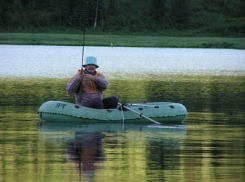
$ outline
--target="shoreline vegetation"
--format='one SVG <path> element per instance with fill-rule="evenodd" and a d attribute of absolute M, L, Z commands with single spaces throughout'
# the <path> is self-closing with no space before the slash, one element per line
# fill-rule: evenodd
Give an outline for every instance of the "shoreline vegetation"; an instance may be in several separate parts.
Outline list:
<path fill-rule="evenodd" d="M 182 0 L 132 0 L 122 0 L 118 1 L 112 0 L 105 0 L 101 1 L 97 0 L 84 1 L 68 0 L 64 1 L 58 0 L 46 1 L 48 0 L 34 0 L 30 1 L 16 0 L 12 1 L 6 0 L 2 0 L 0 4 L 0 39 L 0 44 L 25 45 L 48 45 L 79 46 L 83 45 L 84 28 L 86 30 L 85 45 L 90 46 L 140 47 L 179 48 L 216 48 L 239 49 L 245 49 L 245 1 L 243 0 Z"/>
<path fill-rule="evenodd" d="M 102 33 L 100 34 L 96 33 L 87 33 L 85 36 L 85 46 L 102 46 L 125 47 L 139 47 L 174 48 L 216 48 L 239 49 L 245 49 L 245 38 L 241 37 L 228 37 L 202 36 L 195 36 L 185 35 L 179 36 L 163 35 L 136 35 L 108 34 Z M 20 32 L 22 33 L 14 32 L 10 32 L 0 33 L 0 44 L 15 45 L 45 45 L 68 46 L 83 46 L 83 31 L 70 33 L 65 32 L 33 33 Z"/>

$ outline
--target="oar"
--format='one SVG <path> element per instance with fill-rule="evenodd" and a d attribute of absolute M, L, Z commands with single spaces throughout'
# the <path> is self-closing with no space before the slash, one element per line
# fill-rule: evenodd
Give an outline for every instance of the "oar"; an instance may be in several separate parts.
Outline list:
<path fill-rule="evenodd" d="M 150 121 L 154 122 L 156 124 L 162 124 L 144 115 L 143 114 L 136 111 L 126 106 L 121 104 L 122 103 L 118 103 L 119 105 L 132 112 L 140 116 L 141 117 L 142 117 L 149 120 Z"/>

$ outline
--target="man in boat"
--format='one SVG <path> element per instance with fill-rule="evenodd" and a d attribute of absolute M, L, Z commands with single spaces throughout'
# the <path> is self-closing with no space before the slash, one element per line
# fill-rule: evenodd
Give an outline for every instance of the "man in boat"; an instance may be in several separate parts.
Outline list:
<path fill-rule="evenodd" d="M 82 70 L 78 70 L 77 74 L 71 78 L 71 79 L 66 88 L 67 91 L 69 95 L 75 95 L 75 99 L 76 103 L 83 106 L 92 108 L 103 109 L 116 108 L 118 104 L 118 98 L 114 96 L 106 98 L 103 98 L 103 91 L 105 91 L 107 87 L 109 82 L 102 73 L 99 73 L 95 70 L 99 67 L 97 63 L 97 59 L 94 57 L 90 56 L 85 59 L 85 64 L 81 65 L 86 69 Z"/>

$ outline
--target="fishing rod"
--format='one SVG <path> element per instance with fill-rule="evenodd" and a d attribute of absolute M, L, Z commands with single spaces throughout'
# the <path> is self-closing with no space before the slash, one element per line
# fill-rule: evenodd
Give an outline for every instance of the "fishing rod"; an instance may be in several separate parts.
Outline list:
<path fill-rule="evenodd" d="M 83 41 L 82 48 L 83 46 L 82 51 L 82 59 L 81 70 L 83 73 L 83 68 L 84 54 L 85 40 L 86 25 L 86 17 L 87 19 L 86 15 L 86 11 L 87 7 L 86 9 L 87 6 L 84 6 L 84 15 L 83 30 Z M 85 5 L 89 3 L 87 2 L 84 3 Z"/>
<path fill-rule="evenodd" d="M 84 54 L 85 40 L 85 25 L 84 23 L 83 37 L 83 43 L 82 48 L 83 46 L 82 51 L 82 59 L 81 70 L 83 70 L 83 66 Z"/>

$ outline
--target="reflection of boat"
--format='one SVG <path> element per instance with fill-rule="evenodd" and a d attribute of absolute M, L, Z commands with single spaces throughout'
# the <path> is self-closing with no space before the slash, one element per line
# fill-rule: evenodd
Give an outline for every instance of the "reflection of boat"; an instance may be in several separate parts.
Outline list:
<path fill-rule="evenodd" d="M 70 122 L 66 121 L 66 122 L 46 121 L 40 121 L 39 124 L 39 130 L 43 132 L 67 132 L 65 131 L 73 132 L 77 131 L 90 132 L 111 132 L 132 131 L 137 131 L 152 132 L 161 131 L 165 129 L 167 129 L 170 131 L 179 130 L 180 128 L 182 129 L 186 126 L 182 124 L 180 125 L 156 125 L 152 124 L 152 125 L 147 124 L 143 124 L 139 125 L 140 124 L 130 123 L 124 124 L 123 122 L 119 123 L 90 123 L 82 124 L 78 122 Z"/>
<path fill-rule="evenodd" d="M 89 122 L 89 123 L 93 122 L 95 123 L 102 122 L 102 123 L 106 122 L 121 123 L 123 119 L 127 123 L 150 123 L 151 121 L 145 117 L 142 118 L 142 116 L 147 116 L 147 118 L 151 118 L 158 122 L 162 123 L 166 123 L 181 122 L 185 119 L 188 113 L 184 105 L 178 103 L 164 102 L 152 102 L 140 104 L 128 104 L 119 106 L 115 109 L 95 109 L 81 106 L 71 103 L 60 101 L 49 101 L 42 104 L 39 109 L 38 112 L 41 121 L 65 121 L 69 122 L 76 121 L 83 123 Z"/>
<path fill-rule="evenodd" d="M 62 147 L 65 156 L 68 162 L 73 165 L 75 172 L 76 170 L 81 178 L 80 182 L 87 178 L 92 179 L 94 178 L 96 173 L 100 170 L 105 170 L 107 173 L 106 167 L 110 164 L 112 159 L 117 159 L 121 155 L 130 158 L 136 154 L 146 158 L 146 161 L 152 161 L 156 162 L 159 160 L 158 155 L 174 161 L 179 161 L 179 152 L 175 152 L 181 149 L 180 148 L 186 135 L 186 126 L 182 124 L 180 125 L 158 125 L 136 124 L 128 123 L 130 124 L 116 123 L 102 123 L 82 124 L 78 122 L 64 122 L 40 121 L 39 126 L 39 136 L 40 140 L 45 142 L 48 146 L 52 145 Z M 126 163 L 122 163 L 119 158 L 119 164 L 128 164 Z M 53 150 L 58 152 L 60 157 L 60 150 Z M 140 146 L 140 150 L 136 149 Z M 136 147 L 134 149 L 130 147 Z"/>
<path fill-rule="evenodd" d="M 165 140 L 168 138 L 179 140 L 185 136 L 186 130 L 186 126 L 182 124 L 178 125 L 159 125 L 151 124 L 153 125 L 143 124 L 136 124 L 132 123 L 124 124 L 123 122 L 119 123 L 100 123 L 82 124 L 78 122 L 69 122 L 43 121 L 39 121 L 39 129 L 41 137 L 46 141 L 50 142 L 60 140 L 64 141 L 74 136 L 74 133 L 114 133 L 131 132 L 138 133 L 136 132 L 144 133 L 148 137 L 152 137 L 150 136 L 156 137 L 159 139 L 164 138 Z"/>

